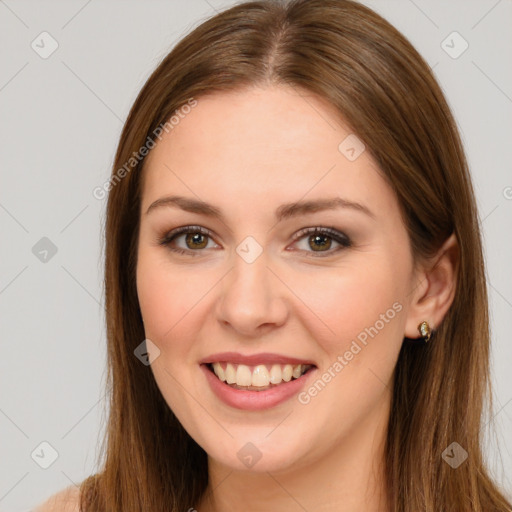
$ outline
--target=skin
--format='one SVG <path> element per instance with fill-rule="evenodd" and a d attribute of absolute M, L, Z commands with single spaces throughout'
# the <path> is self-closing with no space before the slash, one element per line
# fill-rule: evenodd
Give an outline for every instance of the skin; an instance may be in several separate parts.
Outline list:
<path fill-rule="evenodd" d="M 202 502 L 190 505 L 200 512 L 243 510 L 318 511 L 388 511 L 383 484 L 383 452 L 395 365 L 404 337 L 419 338 L 418 324 L 424 320 L 437 327 L 454 299 L 457 241 L 451 236 L 433 259 L 415 264 L 396 196 L 366 150 L 352 163 L 337 148 L 350 132 L 329 104 L 314 95 L 282 85 L 198 97 L 198 104 L 149 152 L 144 171 L 137 271 L 137 289 L 146 335 L 161 351 L 150 366 L 162 395 L 186 430 L 208 454 L 210 483 Z M 215 352 L 236 351 L 246 354 L 273 352 L 316 361 L 318 378 L 344 354 L 361 332 L 375 324 L 397 302 L 402 307 L 366 344 L 307 405 L 295 397 L 269 410 L 250 412 L 229 407 L 214 396 L 197 362 Z M 275 223 L 274 210 L 283 203 L 337 196 L 366 205 L 376 218 L 350 208 L 314 212 Z M 225 222 L 169 206 L 146 211 L 155 200 L 170 195 L 180 195 L 209 202 L 222 210 Z M 194 242 L 181 233 L 171 245 L 195 254 L 180 255 L 157 242 L 174 228 L 196 225 L 211 231 L 213 236 Z M 292 238 L 301 228 L 332 227 L 349 236 L 353 245 L 341 248 L 333 238 L 308 242 L 309 235 Z M 252 236 L 264 251 L 249 265 L 235 250 L 247 236 Z M 248 469 L 236 454 L 249 441 L 262 453 L 259 461 Z"/>

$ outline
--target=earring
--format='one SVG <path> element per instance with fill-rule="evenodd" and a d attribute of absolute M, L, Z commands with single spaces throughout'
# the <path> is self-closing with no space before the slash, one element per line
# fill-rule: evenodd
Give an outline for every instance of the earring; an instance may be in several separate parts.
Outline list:
<path fill-rule="evenodd" d="M 423 321 L 418 325 L 418 329 L 425 343 L 426 343 L 430 340 L 432 331 L 427 321 Z"/>

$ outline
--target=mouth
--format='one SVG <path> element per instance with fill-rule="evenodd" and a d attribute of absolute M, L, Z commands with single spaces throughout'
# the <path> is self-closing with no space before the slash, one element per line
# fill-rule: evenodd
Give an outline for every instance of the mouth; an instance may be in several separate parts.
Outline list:
<path fill-rule="evenodd" d="M 219 380 L 233 389 L 248 391 L 263 391 L 274 388 L 291 381 L 299 379 L 317 367 L 313 364 L 263 364 L 251 365 L 239 364 L 227 361 L 219 361 L 212 363 L 203 363 L 206 368 Z"/>

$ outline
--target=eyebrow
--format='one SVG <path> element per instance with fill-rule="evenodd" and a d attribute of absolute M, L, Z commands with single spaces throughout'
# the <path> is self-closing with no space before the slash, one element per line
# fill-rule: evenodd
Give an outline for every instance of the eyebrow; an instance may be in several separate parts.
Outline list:
<path fill-rule="evenodd" d="M 369 208 L 362 204 L 338 197 L 330 198 L 286 203 L 277 208 L 275 212 L 275 217 L 277 221 L 281 221 L 285 219 L 297 216 L 320 211 L 342 208 L 347 208 L 364 213 L 375 220 L 376 218 Z M 177 207 L 185 211 L 204 215 L 224 221 L 224 216 L 219 208 L 200 200 L 175 195 L 160 198 L 153 202 L 146 211 L 146 215 L 152 211 L 162 207 Z"/>

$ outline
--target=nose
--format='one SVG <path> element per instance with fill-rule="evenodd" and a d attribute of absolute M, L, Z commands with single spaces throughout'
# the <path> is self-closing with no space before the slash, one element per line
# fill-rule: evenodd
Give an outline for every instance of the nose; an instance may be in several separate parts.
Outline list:
<path fill-rule="evenodd" d="M 264 251 L 254 262 L 248 263 L 242 258 L 236 255 L 233 268 L 224 278 L 219 289 L 220 296 L 217 302 L 217 308 L 216 312 L 219 322 L 235 331 L 242 337 L 258 337 L 285 323 L 289 312 L 286 287 L 275 271 L 268 266 L 269 262 Z"/>

